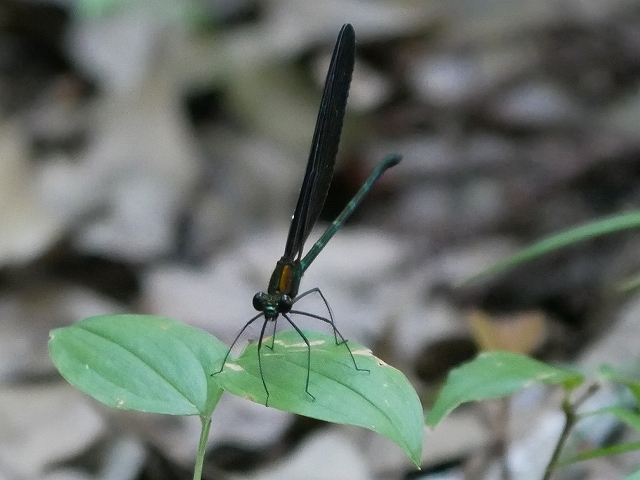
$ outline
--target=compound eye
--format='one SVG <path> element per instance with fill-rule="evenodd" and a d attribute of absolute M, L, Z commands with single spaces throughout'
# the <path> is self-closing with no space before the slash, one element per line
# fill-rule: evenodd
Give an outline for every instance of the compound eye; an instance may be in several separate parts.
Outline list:
<path fill-rule="evenodd" d="M 281 313 L 287 313 L 291 310 L 293 303 L 293 302 L 292 298 L 288 295 L 282 295 L 279 300 L 278 303 L 278 312 Z"/>
<path fill-rule="evenodd" d="M 254 295 L 253 300 L 253 306 L 255 310 L 260 311 L 264 311 L 264 308 L 265 310 L 267 304 L 268 296 L 265 292 L 259 292 Z"/>

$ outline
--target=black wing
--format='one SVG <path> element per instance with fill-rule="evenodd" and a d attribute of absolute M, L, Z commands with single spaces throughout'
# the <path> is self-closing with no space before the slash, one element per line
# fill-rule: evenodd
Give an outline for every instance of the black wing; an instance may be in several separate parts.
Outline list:
<path fill-rule="evenodd" d="M 332 178 L 342 127 L 355 58 L 355 34 L 351 24 L 344 24 L 338 36 L 327 75 L 316 124 L 306 171 L 290 228 L 283 258 L 290 260 L 300 257 L 306 240 L 323 207 Z"/>

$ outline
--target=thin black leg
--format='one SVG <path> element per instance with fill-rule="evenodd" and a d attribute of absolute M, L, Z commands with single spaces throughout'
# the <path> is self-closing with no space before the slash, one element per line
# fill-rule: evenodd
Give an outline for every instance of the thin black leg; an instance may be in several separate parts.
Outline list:
<path fill-rule="evenodd" d="M 223 360 L 220 370 L 211 374 L 212 376 L 221 373 L 231 352 L 233 348 L 244 331 L 256 320 L 264 314 L 261 312 L 249 320 L 242 328 L 233 341 Z"/>
<path fill-rule="evenodd" d="M 315 397 L 309 392 L 310 370 L 311 351 L 309 342 L 305 335 L 289 317 L 288 315 L 282 314 L 286 320 L 290 323 L 304 341 L 307 347 L 307 373 L 305 390 L 308 395 L 315 401 Z"/>
<path fill-rule="evenodd" d="M 336 336 L 336 345 L 344 345 L 347 349 L 349 353 L 353 363 L 356 370 L 370 372 L 370 370 L 368 369 L 358 367 L 353 354 L 349 346 L 347 341 L 335 326 L 336 325 L 329 320 L 330 319 L 306 312 L 300 311 L 296 311 L 292 310 L 290 313 L 301 315 L 316 319 L 322 321 L 331 325 L 334 330 L 334 335 L 340 336 L 341 341 L 340 339 L 339 343 Z"/>
<path fill-rule="evenodd" d="M 350 348 L 347 341 L 337 328 L 335 324 L 331 307 L 323 294 L 319 288 L 315 287 L 297 296 L 294 300 L 295 303 L 302 298 L 312 293 L 318 293 L 322 299 L 327 309 L 330 318 L 328 319 L 324 317 L 306 312 L 295 310 L 290 311 L 290 313 L 299 314 L 322 321 L 332 326 L 336 345 L 344 344 L 349 353 L 356 370 L 369 372 L 369 369 L 359 368 Z M 340 337 L 340 341 L 338 340 L 338 336 Z"/>
<path fill-rule="evenodd" d="M 257 350 L 258 352 L 258 356 L 259 370 L 261 378 L 267 397 L 265 402 L 265 406 L 268 406 L 269 392 L 264 378 L 262 366 L 261 349 L 263 341 L 264 334 L 268 321 L 266 318 L 261 329 L 260 335 L 259 337 Z"/>
<path fill-rule="evenodd" d="M 315 293 L 319 294 L 329 314 L 329 319 L 328 319 L 310 314 L 306 315 L 324 321 L 332 326 L 336 343 L 337 346 L 339 344 L 337 336 L 339 333 L 335 325 L 333 314 L 332 310 L 328 302 L 319 288 L 315 287 L 299 295 L 294 299 L 294 303 L 295 303 L 302 298 L 310 294 Z M 346 340 L 340 335 L 343 343 L 346 343 Z M 302 313 L 301 311 L 296 313 Z"/>

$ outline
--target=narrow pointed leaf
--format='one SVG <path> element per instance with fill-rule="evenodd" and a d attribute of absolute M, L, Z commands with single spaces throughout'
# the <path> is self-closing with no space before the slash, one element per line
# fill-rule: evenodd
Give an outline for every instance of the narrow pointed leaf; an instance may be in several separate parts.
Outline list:
<path fill-rule="evenodd" d="M 582 414 L 582 417 L 611 414 L 637 431 L 640 432 L 640 414 L 626 407 L 617 405 L 616 406 L 606 407 L 593 411 Z"/>
<path fill-rule="evenodd" d="M 182 415 L 210 415 L 222 392 L 210 375 L 215 363 L 220 363 L 228 348 L 208 333 L 170 319 L 155 316 L 126 314 L 97 316 L 89 318 L 70 326 L 53 330 L 50 335 L 49 349 L 52 360 L 64 378 L 80 390 L 111 407 L 158 413 Z"/>
<path fill-rule="evenodd" d="M 473 360 L 451 371 L 432 409 L 425 420 L 428 426 L 435 427 L 441 419 L 462 403 L 507 396 L 533 383 L 538 383 L 550 385 L 557 384 L 563 384 L 565 388 L 574 388 L 583 382 L 582 375 L 574 371 L 549 365 L 526 356 L 504 351 L 484 352 Z"/>
<path fill-rule="evenodd" d="M 418 396 L 410 383 L 402 373 L 373 356 L 370 349 L 348 342 L 360 371 L 356 369 L 345 345 L 336 345 L 334 337 L 314 332 L 304 332 L 311 345 L 311 355 L 309 392 L 315 399 L 305 392 L 308 359 L 306 345 L 296 331 L 285 331 L 276 336 L 273 351 L 269 348 L 271 339 L 265 339 L 262 348 L 262 369 L 269 391 L 268 406 L 331 422 L 355 425 L 367 428 L 383 435 L 401 447 L 417 466 L 420 462 L 423 434 L 423 412 Z M 267 403 L 267 396 L 262 383 L 258 362 L 257 343 L 246 348 L 238 360 L 228 359 L 224 369 L 216 378 L 222 387 L 232 393 L 262 404 Z"/>
<path fill-rule="evenodd" d="M 631 374 L 619 371 L 608 365 L 602 365 L 599 369 L 600 376 L 610 381 L 620 383 L 628 387 L 635 399 L 637 404 L 640 405 L 640 381 Z"/>
<path fill-rule="evenodd" d="M 556 467 L 563 467 L 571 464 L 596 458 L 600 458 L 606 456 L 610 456 L 640 450 L 640 442 L 631 442 L 627 443 L 617 444 L 605 447 L 590 450 L 558 463 Z M 640 480 L 640 477 L 637 478 Z"/>
<path fill-rule="evenodd" d="M 593 238 L 621 231 L 640 228 L 640 211 L 630 211 L 622 214 L 618 214 L 569 229 L 559 233 L 549 236 L 526 247 L 515 254 L 466 280 L 465 283 L 475 281 L 483 277 L 496 274 L 561 248 Z"/>
<path fill-rule="evenodd" d="M 631 442 L 607 446 L 586 451 L 574 456 L 559 463 L 560 467 L 581 461 L 624 453 L 637 450 L 640 450 L 640 442 Z M 624 406 L 611 406 L 584 413 L 579 416 L 582 418 L 611 414 L 634 429 L 640 432 L 640 414 Z"/>

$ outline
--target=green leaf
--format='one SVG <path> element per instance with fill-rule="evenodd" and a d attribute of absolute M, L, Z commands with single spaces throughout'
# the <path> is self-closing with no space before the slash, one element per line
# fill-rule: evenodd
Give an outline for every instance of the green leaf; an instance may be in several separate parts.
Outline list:
<path fill-rule="evenodd" d="M 223 391 L 209 375 L 227 352 L 227 347 L 208 333 L 167 318 L 153 316 L 128 314 L 124 315 L 107 315 L 88 318 L 71 326 L 53 330 L 50 334 L 49 351 L 54 364 L 68 382 L 106 405 L 116 408 L 167 414 L 209 416 Z"/>
<path fill-rule="evenodd" d="M 562 467 L 571 464 L 595 458 L 614 455 L 631 451 L 640 450 L 640 442 L 628 442 L 589 450 L 562 461 L 558 463 L 558 467 Z M 612 406 L 580 414 L 581 419 L 598 415 L 604 415 L 609 414 L 613 415 L 626 424 L 640 432 L 640 414 L 622 406 Z"/>
<path fill-rule="evenodd" d="M 599 369 L 599 375 L 606 379 L 626 386 L 632 393 L 638 405 L 640 405 L 640 381 L 625 373 L 616 370 L 612 367 L 608 365 L 602 365 Z"/>
<path fill-rule="evenodd" d="M 468 279 L 465 283 L 477 280 L 482 277 L 499 273 L 517 265 L 526 262 L 550 252 L 576 243 L 600 236 L 631 229 L 640 228 L 640 211 L 632 211 L 616 215 L 573 228 L 557 234 L 552 235 L 544 239 L 534 243 L 515 254 Z"/>
<path fill-rule="evenodd" d="M 571 370 L 555 367 L 519 354 L 503 351 L 484 352 L 473 360 L 451 371 L 448 376 L 446 382 L 426 420 L 427 425 L 433 427 L 437 425 L 441 419 L 462 403 L 507 396 L 535 382 L 549 385 L 558 384 L 563 384 L 565 388 L 572 389 L 582 383 L 583 379 L 582 375 Z"/>
<path fill-rule="evenodd" d="M 578 462 L 606 456 L 610 456 L 633 451 L 640 450 L 640 442 L 630 442 L 628 443 L 618 444 L 601 448 L 590 450 L 558 463 L 556 467 L 560 468 Z M 640 480 L 640 475 L 637 479 Z M 634 477 L 626 477 L 629 478 L 636 478 Z"/>
<path fill-rule="evenodd" d="M 422 450 L 423 432 L 423 412 L 418 396 L 410 383 L 402 373 L 373 356 L 370 350 L 353 343 L 348 343 L 359 369 L 357 370 L 345 344 L 336 345 L 334 337 L 314 332 L 304 332 L 311 345 L 310 365 L 308 365 L 307 346 L 296 331 L 291 330 L 278 333 L 271 351 L 271 338 L 264 339 L 261 353 L 263 374 L 269 390 L 268 406 L 331 422 L 360 426 L 377 432 L 396 443 L 405 451 L 415 464 L 419 465 Z M 267 395 L 262 383 L 258 361 L 257 343 L 248 346 L 238 359 L 228 359 L 222 372 L 214 376 L 222 387 L 232 393 L 262 404 L 267 404 Z M 315 400 L 305 392 L 308 367 L 310 371 L 309 391 Z"/>
<path fill-rule="evenodd" d="M 640 432 L 640 414 L 637 413 L 623 406 L 610 406 L 580 415 L 582 419 L 588 416 L 602 415 L 609 414 L 613 415 L 621 421 L 625 423 L 629 426 Z"/>
<path fill-rule="evenodd" d="M 637 471 L 623 478 L 623 480 L 640 480 L 640 470 Z"/>

